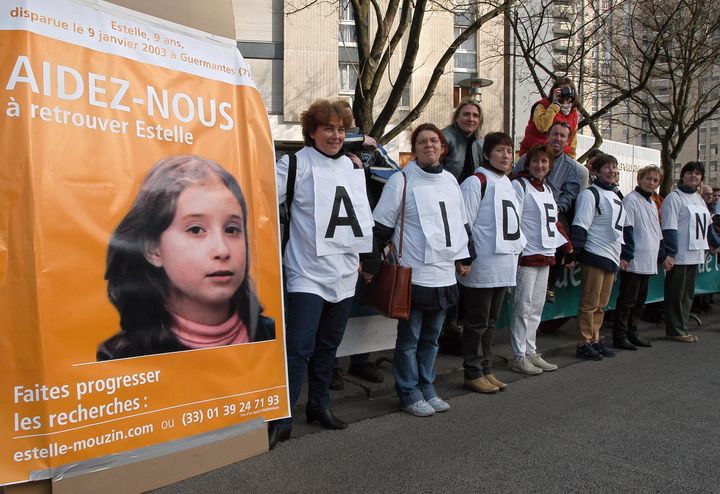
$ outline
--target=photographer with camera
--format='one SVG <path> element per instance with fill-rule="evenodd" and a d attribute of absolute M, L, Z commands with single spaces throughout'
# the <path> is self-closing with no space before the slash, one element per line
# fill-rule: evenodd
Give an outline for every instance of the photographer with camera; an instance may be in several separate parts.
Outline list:
<path fill-rule="evenodd" d="M 564 77 L 556 79 L 549 93 L 549 98 L 543 98 L 533 105 L 530 118 L 525 130 L 525 134 L 520 146 L 519 154 L 523 157 L 534 144 L 542 144 L 546 142 L 548 131 L 555 122 L 566 122 L 570 128 L 570 138 L 563 152 L 574 159 L 576 155 L 576 133 L 578 128 L 579 116 L 577 109 L 579 105 L 577 92 L 571 79 Z"/>

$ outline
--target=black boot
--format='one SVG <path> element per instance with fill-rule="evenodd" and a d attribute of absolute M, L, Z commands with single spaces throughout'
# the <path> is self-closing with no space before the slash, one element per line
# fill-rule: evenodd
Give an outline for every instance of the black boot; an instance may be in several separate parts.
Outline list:
<path fill-rule="evenodd" d="M 614 335 L 613 340 L 613 345 L 615 348 L 627 350 L 637 350 L 637 347 L 630 341 L 625 333 L 618 335 Z"/>
<path fill-rule="evenodd" d="M 281 428 L 277 426 L 273 421 L 268 424 L 268 432 L 269 450 L 273 450 L 277 443 L 289 440 L 291 435 L 291 428 Z"/>
<path fill-rule="evenodd" d="M 627 337 L 630 343 L 638 347 L 645 347 L 647 348 L 652 347 L 652 344 L 648 341 L 641 339 L 637 333 L 638 332 L 628 332 Z"/>
<path fill-rule="evenodd" d="M 333 415 L 330 409 L 306 409 L 306 415 L 307 423 L 311 424 L 314 422 L 319 422 L 324 428 L 332 430 L 341 430 L 347 428 L 347 424 Z"/>

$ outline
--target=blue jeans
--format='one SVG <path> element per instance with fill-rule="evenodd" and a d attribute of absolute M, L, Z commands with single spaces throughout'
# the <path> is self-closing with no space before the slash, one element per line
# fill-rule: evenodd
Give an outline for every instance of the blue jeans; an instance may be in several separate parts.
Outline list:
<path fill-rule="evenodd" d="M 396 391 L 402 403 L 406 406 L 424 399 L 429 399 L 438 396 L 433 384 L 436 375 L 434 366 L 438 349 L 438 339 L 446 313 L 442 310 L 426 311 L 412 309 L 408 320 L 402 320 L 398 322 L 396 346 L 394 355 L 393 370 Z"/>
<path fill-rule="evenodd" d="M 308 376 L 308 398 L 307 409 L 329 409 L 329 388 L 336 351 L 342 339 L 352 304 L 352 296 L 337 303 L 328 302 L 318 295 L 298 292 L 286 294 L 286 347 L 291 414 L 300 396 L 306 369 Z M 290 427 L 292 419 L 284 419 L 277 422 L 278 427 Z"/>

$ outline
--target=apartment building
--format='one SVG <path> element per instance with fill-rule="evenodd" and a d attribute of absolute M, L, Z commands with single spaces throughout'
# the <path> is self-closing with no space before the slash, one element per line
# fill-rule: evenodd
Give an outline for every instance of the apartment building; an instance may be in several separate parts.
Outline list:
<path fill-rule="evenodd" d="M 591 114 L 604 106 L 617 94 L 605 82 L 613 78 L 620 87 L 630 85 L 629 71 L 634 72 L 632 66 L 619 64 L 618 47 L 613 45 L 612 39 L 619 43 L 626 39 L 625 56 L 638 48 L 636 44 L 653 38 L 654 32 L 639 33 L 638 13 L 648 6 L 634 2 L 618 2 L 614 0 L 531 0 L 515 10 L 525 17 L 526 26 L 531 25 L 535 31 L 536 55 L 543 66 L 550 68 L 557 74 L 567 75 L 576 81 L 583 105 Z M 648 130 L 650 123 L 638 108 L 619 105 L 597 121 L 601 135 L 607 140 L 659 151 L 661 147 L 659 140 Z M 688 140 L 676 162 L 675 173 L 677 178 L 682 164 L 691 160 L 700 160 L 706 164 L 706 179 L 714 185 L 720 184 L 720 174 L 718 170 L 718 158 L 720 115 L 702 124 L 697 132 Z M 528 70 L 517 57 L 519 51 L 512 40 L 509 51 L 516 53 L 514 64 L 516 70 L 512 76 L 516 117 L 513 126 L 517 142 L 521 139 L 531 106 L 539 97 Z M 662 58 L 657 61 L 648 88 L 653 97 L 645 96 L 658 107 L 671 102 L 671 83 Z M 720 94 L 720 67 L 716 66 L 692 89 L 699 93 L 709 88 Z M 668 113 L 658 110 L 655 114 L 655 120 L 660 122 Z M 583 134 L 591 136 L 587 127 Z M 546 91 L 552 84 L 548 81 Z"/>
<path fill-rule="evenodd" d="M 318 98 L 352 100 L 359 69 L 353 13 L 347 0 L 312 2 L 305 0 L 233 0 L 236 35 L 239 49 L 252 68 L 254 77 L 266 103 L 277 148 L 281 150 L 295 146 L 301 141 L 299 114 Z M 441 76 L 433 97 L 416 122 L 432 122 L 442 127 L 448 124 L 458 98 L 472 94 L 480 99 L 485 115 L 484 132 L 506 129 L 508 119 L 504 110 L 505 67 L 499 46 L 503 45 L 504 27 L 502 16 L 486 25 L 461 46 Z M 401 120 L 419 100 L 427 87 L 437 62 L 459 32 L 479 14 L 473 6 L 457 12 L 444 9 L 432 9 L 425 14 L 417 58 L 410 82 L 404 89 L 401 104 L 386 130 Z M 407 41 L 407 33 L 397 49 L 379 91 L 375 107 L 376 115 L 392 89 Z M 409 131 L 405 131 L 388 145 L 389 151 L 397 157 L 407 157 Z"/>

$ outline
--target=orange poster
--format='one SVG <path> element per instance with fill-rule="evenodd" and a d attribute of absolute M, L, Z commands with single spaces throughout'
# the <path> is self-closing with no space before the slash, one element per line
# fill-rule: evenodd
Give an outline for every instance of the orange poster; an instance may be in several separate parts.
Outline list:
<path fill-rule="evenodd" d="M 50 476 L 63 465 L 206 433 L 252 419 L 270 420 L 288 416 L 273 145 L 266 112 L 247 65 L 233 42 L 101 2 L 2 0 L 0 15 L 0 136 L 3 155 L 0 176 L 0 356 L 5 368 L 0 377 L 0 485 Z"/>

